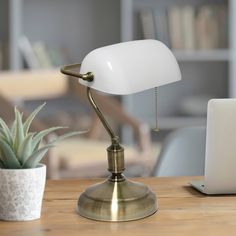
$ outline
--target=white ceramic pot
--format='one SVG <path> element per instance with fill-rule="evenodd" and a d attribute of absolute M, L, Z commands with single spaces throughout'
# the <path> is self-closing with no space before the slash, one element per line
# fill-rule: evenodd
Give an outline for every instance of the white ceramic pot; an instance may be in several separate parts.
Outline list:
<path fill-rule="evenodd" d="M 10 221 L 25 221 L 32 220 L 40 218 L 41 212 L 42 200 L 45 186 L 46 174 L 46 165 L 40 164 L 37 168 L 27 169 L 0 169 L 0 219 Z"/>

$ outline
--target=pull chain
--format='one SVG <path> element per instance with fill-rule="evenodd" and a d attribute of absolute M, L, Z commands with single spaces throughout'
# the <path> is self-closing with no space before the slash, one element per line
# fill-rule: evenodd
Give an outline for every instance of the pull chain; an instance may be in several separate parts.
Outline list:
<path fill-rule="evenodd" d="M 158 117 L 157 104 L 157 87 L 155 87 L 155 117 L 156 115 L 155 119 L 156 117 L 155 122 L 156 122 L 154 131 L 158 132 L 159 131 L 158 124 L 158 120 L 157 115 Z"/>

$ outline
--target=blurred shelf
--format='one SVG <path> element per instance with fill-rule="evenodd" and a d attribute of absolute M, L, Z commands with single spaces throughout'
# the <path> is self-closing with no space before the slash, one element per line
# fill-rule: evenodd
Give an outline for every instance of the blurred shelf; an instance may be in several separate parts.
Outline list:
<path fill-rule="evenodd" d="M 226 13 L 228 22 L 224 28 L 227 31 L 220 33 L 222 37 L 226 35 L 227 43 L 221 45 L 214 49 L 172 50 L 180 66 L 182 77 L 182 81 L 158 88 L 158 97 L 157 101 L 158 111 L 158 122 L 161 130 L 168 130 L 188 126 L 201 126 L 206 124 L 206 117 L 167 115 L 165 114 L 180 114 L 181 109 L 180 105 L 184 99 L 188 99 L 194 96 L 207 96 L 216 98 L 229 97 L 236 97 L 236 26 L 236 0 L 230 0 L 227 1 L 223 0 L 216 1 L 212 0 L 177 0 L 148 0 L 144 1 L 140 0 L 121 0 L 121 41 L 127 41 L 134 40 L 143 38 L 142 22 L 140 21 L 141 13 L 146 11 L 148 20 L 143 22 L 150 26 L 150 31 L 154 28 L 155 33 L 162 32 L 167 40 L 169 35 L 168 16 L 166 18 L 166 11 L 175 5 L 179 9 L 187 6 L 191 6 L 195 9 L 199 9 L 199 7 L 218 6 L 226 7 L 227 11 Z M 149 123 L 151 127 L 155 127 L 155 108 L 156 104 L 153 90 L 140 94 L 124 97 L 122 101 L 126 110 L 140 120 Z M 124 128 L 123 137 L 128 136 L 132 137 L 129 133 L 132 132 Z M 157 28 L 158 20 L 163 20 L 160 28 Z M 197 35 L 196 39 L 202 37 L 202 35 Z M 212 39 L 207 34 L 207 40 Z M 165 42 L 165 37 L 160 38 Z M 153 27 L 149 20 L 153 21 Z M 163 31 L 167 28 L 167 32 Z M 180 47 L 184 47 L 183 43 Z M 174 25 L 177 26 L 178 22 Z"/>
<path fill-rule="evenodd" d="M 52 69 L 46 70 L 35 70 L 31 71 L 27 70 L 17 71 L 10 71 L 0 72 L 0 93 L 11 100 L 23 99 L 26 100 L 45 98 L 51 98 L 58 97 L 67 93 L 68 87 L 68 83 L 64 76 L 60 73 L 59 69 Z"/>
<path fill-rule="evenodd" d="M 192 51 L 180 50 L 173 50 L 174 54 L 176 57 L 178 61 L 229 61 L 231 57 L 231 55 L 230 50 L 226 49 L 213 49 L 211 50 L 196 50 Z"/>

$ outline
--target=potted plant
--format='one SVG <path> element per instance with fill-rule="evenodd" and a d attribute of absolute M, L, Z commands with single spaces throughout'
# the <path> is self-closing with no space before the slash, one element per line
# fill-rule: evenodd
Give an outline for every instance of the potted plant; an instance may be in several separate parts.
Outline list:
<path fill-rule="evenodd" d="M 42 201 L 44 191 L 46 176 L 46 166 L 39 163 L 49 149 L 55 146 L 57 142 L 68 137 L 78 134 L 83 132 L 71 132 L 55 138 L 47 143 L 43 144 L 43 139 L 52 132 L 65 127 L 54 127 L 38 132 L 31 132 L 29 131 L 32 121 L 45 104 L 44 104 L 36 108 L 23 123 L 22 115 L 15 107 L 15 119 L 11 127 L 8 127 L 4 121 L 0 118 L 0 220 L 19 221 L 33 220 L 40 218 Z"/>

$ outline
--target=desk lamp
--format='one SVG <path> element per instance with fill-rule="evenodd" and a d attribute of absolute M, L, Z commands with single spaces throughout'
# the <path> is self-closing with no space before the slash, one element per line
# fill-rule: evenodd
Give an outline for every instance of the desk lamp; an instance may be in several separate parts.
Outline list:
<path fill-rule="evenodd" d="M 107 148 L 108 162 L 108 169 L 111 173 L 107 180 L 89 187 L 79 196 L 77 210 L 80 215 L 87 218 L 102 221 L 127 221 L 140 219 L 153 214 L 157 211 L 158 207 L 155 195 L 146 185 L 128 180 L 122 173 L 125 169 L 124 162 L 124 149 L 120 144 L 118 135 L 116 136 L 99 108 L 95 102 L 91 92 L 91 88 L 107 93 L 121 95 L 130 94 L 173 82 L 177 81 L 181 79 L 181 75 L 179 67 L 175 58 L 169 49 L 162 43 L 156 40 L 137 40 L 108 46 L 96 49 L 89 53 L 80 64 L 69 65 L 60 69 L 62 73 L 79 78 L 79 82 L 87 87 L 87 94 L 89 101 L 111 138 L 111 145 Z M 80 72 L 77 71 L 80 67 Z"/>

